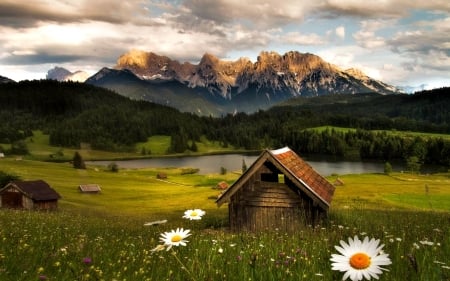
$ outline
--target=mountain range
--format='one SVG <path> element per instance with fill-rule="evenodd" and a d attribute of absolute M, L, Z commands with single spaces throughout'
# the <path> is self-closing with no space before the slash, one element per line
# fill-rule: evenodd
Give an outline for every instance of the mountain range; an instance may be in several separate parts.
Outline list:
<path fill-rule="evenodd" d="M 203 115 L 221 115 L 232 112 L 245 112 L 250 113 L 262 109 L 266 109 L 278 103 L 294 97 L 305 96 L 315 96 L 331 94 L 347 94 L 370 93 L 389 94 L 400 93 L 397 89 L 380 81 L 372 79 L 358 70 L 354 69 L 342 70 L 317 56 L 312 54 L 293 51 L 281 55 L 275 52 L 261 52 L 254 63 L 246 58 L 240 58 L 235 61 L 224 61 L 208 53 L 204 54 L 199 63 L 195 64 L 187 62 L 181 63 L 168 57 L 149 52 L 134 50 L 120 56 L 114 69 L 104 68 L 90 78 L 85 82 L 114 90 L 123 95 L 136 99 L 141 99 L 172 106 L 182 111 L 193 112 Z"/>
<path fill-rule="evenodd" d="M 191 112 L 201 115 L 207 115 L 218 116 L 233 112 L 244 112 L 249 113 L 268 108 L 278 103 L 297 97 L 308 97 L 332 94 L 357 94 L 362 93 L 395 94 L 400 92 L 397 88 L 369 77 L 357 69 L 351 69 L 343 70 L 313 54 L 291 51 L 281 55 L 275 52 L 261 52 L 254 63 L 249 58 L 240 58 L 235 61 L 228 61 L 222 60 L 211 54 L 205 53 L 198 64 L 187 62 L 182 63 L 176 60 L 150 52 L 133 50 L 120 56 L 114 68 L 103 68 L 95 74 L 88 78 L 86 72 L 78 71 L 74 73 L 60 67 L 56 67 L 48 71 L 47 78 L 62 81 L 79 81 L 113 90 L 122 95 L 138 100 L 144 100 L 166 105 L 173 107 L 185 112 Z"/>

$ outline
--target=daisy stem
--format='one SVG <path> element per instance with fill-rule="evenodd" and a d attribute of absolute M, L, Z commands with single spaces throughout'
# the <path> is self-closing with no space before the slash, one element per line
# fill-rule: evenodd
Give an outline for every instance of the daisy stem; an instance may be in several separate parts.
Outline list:
<path fill-rule="evenodd" d="M 194 281 L 196 281 L 196 280 L 193 275 L 186 267 L 183 263 L 178 257 L 175 251 L 172 248 L 172 254 L 180 265 L 181 265 L 181 268 L 187 272 L 190 278 Z"/>

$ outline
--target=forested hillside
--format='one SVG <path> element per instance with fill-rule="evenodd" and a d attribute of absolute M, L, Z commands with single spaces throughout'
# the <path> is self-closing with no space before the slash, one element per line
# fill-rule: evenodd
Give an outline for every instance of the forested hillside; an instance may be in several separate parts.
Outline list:
<path fill-rule="evenodd" d="M 181 113 L 169 107 L 141 101 L 134 101 L 107 90 L 86 84 L 48 80 L 28 81 L 0 85 L 0 118 L 5 121 L 0 123 L 0 143 L 10 143 L 31 135 L 31 130 L 40 129 L 49 134 L 51 145 L 76 147 L 83 143 L 89 143 L 94 148 L 108 150 L 123 150 L 130 149 L 131 145 L 137 142 L 146 140 L 148 136 L 157 134 L 168 135 L 178 131 L 183 127 L 185 131 L 195 133 L 197 125 L 190 122 L 197 117 Z"/>
<path fill-rule="evenodd" d="M 134 101 L 107 90 L 86 84 L 43 80 L 0 84 L 0 143 L 11 144 L 14 149 L 23 138 L 31 135 L 33 130 L 39 129 L 50 135 L 51 145 L 66 147 L 79 147 L 81 143 L 89 143 L 92 148 L 114 151 L 129 151 L 135 149 L 134 144 L 154 135 L 169 135 L 172 141 L 169 153 L 182 153 L 189 150 L 195 151 L 195 144 L 203 136 L 210 140 L 218 141 L 224 146 L 232 146 L 249 150 L 260 150 L 264 148 L 278 148 L 286 145 L 303 154 L 322 154 L 354 159 L 405 160 L 415 156 L 420 163 L 434 163 L 450 166 L 450 141 L 446 138 L 405 137 L 401 135 L 372 131 L 376 129 L 394 131 L 415 131 L 446 134 L 450 134 L 450 97 L 449 88 L 417 93 L 413 95 L 340 95 L 292 100 L 288 103 L 249 115 L 244 113 L 230 114 L 219 118 L 201 117 L 188 113 L 182 113 L 172 108 L 142 101 Z M 357 130 L 316 130 L 310 129 L 324 125 L 353 128 Z"/>

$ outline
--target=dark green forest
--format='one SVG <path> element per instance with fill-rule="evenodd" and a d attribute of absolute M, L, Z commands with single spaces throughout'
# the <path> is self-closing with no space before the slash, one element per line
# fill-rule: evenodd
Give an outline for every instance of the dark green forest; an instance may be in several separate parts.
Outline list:
<path fill-rule="evenodd" d="M 190 150 L 194 151 L 201 136 L 206 136 L 209 140 L 218 141 L 224 146 L 232 146 L 248 150 L 257 150 L 287 146 L 302 154 L 332 156 L 346 159 L 379 160 L 386 161 L 416 159 L 421 163 L 429 163 L 450 166 L 450 141 L 441 138 L 407 137 L 372 130 L 392 130 L 450 134 L 450 87 L 420 92 L 410 95 L 403 94 L 393 95 L 364 94 L 350 95 L 331 95 L 309 98 L 295 98 L 270 109 L 252 114 L 238 113 L 215 118 L 180 112 L 173 108 L 148 102 L 132 100 L 105 89 L 82 83 L 44 80 L 0 84 L 0 143 L 10 143 L 14 152 L 27 153 L 20 144 L 23 139 L 32 135 L 33 130 L 39 129 L 50 135 L 51 145 L 66 147 L 79 147 L 81 143 L 89 143 L 93 148 L 112 151 L 132 151 L 135 143 L 146 141 L 148 137 L 155 135 L 168 135 L 172 137 L 170 153 L 180 153 Z M 310 129 L 324 125 L 352 128 L 357 130 L 338 131 L 331 129 L 319 131 Z"/>

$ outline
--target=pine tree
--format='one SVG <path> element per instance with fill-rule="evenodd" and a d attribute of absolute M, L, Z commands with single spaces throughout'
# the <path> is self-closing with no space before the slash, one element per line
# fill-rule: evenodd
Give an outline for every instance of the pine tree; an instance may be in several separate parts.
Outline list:
<path fill-rule="evenodd" d="M 81 155 L 76 151 L 73 158 L 73 167 L 76 169 L 86 169 L 86 167 L 83 159 Z"/>

